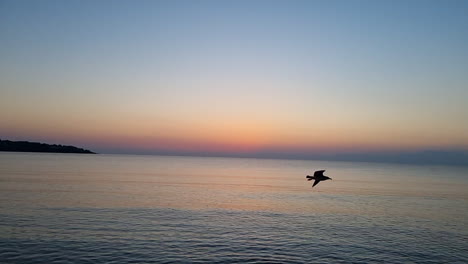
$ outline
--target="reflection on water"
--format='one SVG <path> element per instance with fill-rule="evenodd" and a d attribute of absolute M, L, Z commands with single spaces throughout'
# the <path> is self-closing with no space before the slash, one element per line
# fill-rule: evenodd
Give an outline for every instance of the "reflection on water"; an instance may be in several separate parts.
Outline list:
<path fill-rule="evenodd" d="M 128 261 L 145 262 L 177 262 L 190 260 L 206 262 L 241 261 L 313 262 L 348 261 L 375 262 L 383 252 L 398 262 L 408 256 L 423 262 L 435 257 L 436 262 L 467 262 L 468 238 L 468 168 L 457 167 L 422 166 L 340 162 L 146 156 L 0 153 L 0 245 L 5 251 L 0 257 L 15 263 L 25 263 L 41 256 L 49 262 L 72 261 L 89 258 L 94 262 Z M 334 180 L 321 183 L 312 189 L 304 176 L 322 168 Z M 322 252 L 311 255 L 304 245 L 325 251 L 325 246 L 335 246 L 338 252 L 334 255 Z M 116 249 L 125 251 L 134 250 L 125 255 L 115 254 Z M 447 244 L 440 245 L 440 238 Z"/>

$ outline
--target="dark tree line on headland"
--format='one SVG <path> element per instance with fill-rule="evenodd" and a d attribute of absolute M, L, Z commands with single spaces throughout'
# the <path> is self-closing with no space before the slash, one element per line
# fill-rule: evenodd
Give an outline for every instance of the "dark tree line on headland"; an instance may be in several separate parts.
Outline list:
<path fill-rule="evenodd" d="M 60 153 L 72 153 L 93 154 L 97 154 L 92 151 L 72 146 L 59 145 L 53 144 L 54 145 L 36 142 L 20 141 L 0 140 L 0 151 L 23 152 L 37 152 Z"/>

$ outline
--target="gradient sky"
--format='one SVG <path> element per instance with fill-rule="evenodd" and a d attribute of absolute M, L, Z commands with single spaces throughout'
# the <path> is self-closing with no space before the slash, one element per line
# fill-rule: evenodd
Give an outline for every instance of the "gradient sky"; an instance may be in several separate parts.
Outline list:
<path fill-rule="evenodd" d="M 0 1 L 0 139 L 27 140 L 75 145 L 106 153 L 239 153 L 274 152 L 295 153 L 421 150 L 426 149 L 468 149 L 468 1 L 44 1 Z"/>

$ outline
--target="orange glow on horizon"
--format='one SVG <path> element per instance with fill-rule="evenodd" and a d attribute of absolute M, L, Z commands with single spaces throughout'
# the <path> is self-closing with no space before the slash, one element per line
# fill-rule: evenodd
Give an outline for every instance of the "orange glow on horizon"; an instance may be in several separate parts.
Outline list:
<path fill-rule="evenodd" d="M 51 117 L 40 125 L 36 122 L 11 122 L 9 130 L 4 133 L 18 136 L 27 140 L 35 138 L 45 142 L 61 144 L 75 144 L 89 148 L 153 151 L 235 153 L 239 154 L 272 151 L 293 153 L 354 151 L 393 150 L 407 150 L 450 146 L 461 147 L 459 143 L 463 138 L 444 137 L 440 138 L 412 133 L 404 133 L 377 127 L 363 128 L 369 132 L 363 133 L 362 127 L 344 130 L 339 127 L 307 124 L 288 123 L 283 120 L 264 120 L 259 117 L 229 118 L 223 119 L 214 117 L 202 119 L 159 119 L 149 116 L 132 116 L 131 115 L 112 115 L 112 118 L 81 121 L 72 117 L 58 122 Z M 60 126 L 51 125 L 60 123 Z"/>

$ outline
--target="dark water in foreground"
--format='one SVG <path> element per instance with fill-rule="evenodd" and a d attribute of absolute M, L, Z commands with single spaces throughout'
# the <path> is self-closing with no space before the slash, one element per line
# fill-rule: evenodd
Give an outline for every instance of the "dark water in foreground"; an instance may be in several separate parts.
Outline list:
<path fill-rule="evenodd" d="M 0 153 L 0 263 L 468 263 L 468 168 L 336 162 L 142 156 Z M 314 170 L 323 168 L 334 180 L 321 183 L 312 189 L 304 176 Z"/>

